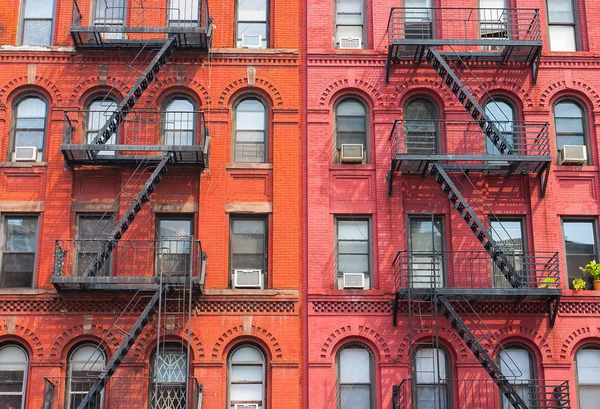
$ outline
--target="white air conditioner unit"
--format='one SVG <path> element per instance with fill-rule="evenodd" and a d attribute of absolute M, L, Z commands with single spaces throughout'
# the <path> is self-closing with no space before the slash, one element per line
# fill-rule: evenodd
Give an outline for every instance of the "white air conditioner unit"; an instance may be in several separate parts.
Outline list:
<path fill-rule="evenodd" d="M 585 164 L 587 161 L 587 150 L 585 145 L 564 145 L 560 151 L 560 157 L 559 162 L 562 166 L 562 164 Z"/>
<path fill-rule="evenodd" d="M 343 273 L 343 289 L 352 288 L 357 288 L 364 289 L 365 285 L 365 273 Z"/>
<path fill-rule="evenodd" d="M 19 147 L 15 147 L 14 158 L 15 161 L 37 161 L 38 150 L 37 147 L 26 147 L 23 146 Z"/>
<path fill-rule="evenodd" d="M 340 163 L 362 163 L 364 154 L 364 148 L 362 144 L 341 144 L 341 154 Z"/>
<path fill-rule="evenodd" d="M 263 277 L 262 270 L 257 269 L 253 270 L 237 269 L 234 272 L 233 283 L 234 288 L 262 288 L 263 284 Z"/>
<path fill-rule="evenodd" d="M 339 44 L 339 48 L 342 49 L 361 49 L 362 47 L 362 38 L 360 37 L 340 37 Z"/>
<path fill-rule="evenodd" d="M 234 409 L 258 409 L 260 405 L 256 404 L 247 404 L 241 403 L 243 404 L 236 404 L 234 405 Z"/>
<path fill-rule="evenodd" d="M 257 49 L 263 48 L 262 47 L 262 35 L 256 34 L 243 34 L 242 37 L 241 44 L 242 48 Z"/>

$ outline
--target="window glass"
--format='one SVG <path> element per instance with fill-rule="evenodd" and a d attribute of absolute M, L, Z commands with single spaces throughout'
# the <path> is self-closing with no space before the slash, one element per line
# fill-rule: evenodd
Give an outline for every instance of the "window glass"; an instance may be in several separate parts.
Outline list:
<path fill-rule="evenodd" d="M 589 276 L 585 275 L 579 268 L 584 266 L 592 260 L 599 260 L 597 250 L 595 227 L 595 222 L 591 220 L 565 220 L 563 223 L 563 228 L 567 267 L 567 275 L 569 284 L 569 288 L 572 288 L 572 280 L 575 278 L 583 278 L 587 283 L 589 280 Z M 592 287 L 588 282 L 588 288 Z"/>
<path fill-rule="evenodd" d="M 339 151 L 343 144 L 362 144 L 366 155 L 367 149 L 367 137 L 366 108 L 362 103 L 354 99 L 345 99 L 336 106 L 336 146 Z"/>
<path fill-rule="evenodd" d="M 555 105 L 554 109 L 555 127 L 557 149 L 561 149 L 565 145 L 585 145 L 586 143 L 583 118 L 583 111 L 579 105 L 570 101 L 561 101 Z"/>
<path fill-rule="evenodd" d="M 251 98 L 245 99 L 237 105 L 235 115 L 235 124 L 236 128 L 235 133 L 235 144 L 234 148 L 235 154 L 235 162 L 242 163 L 263 163 L 267 161 L 265 133 L 266 116 L 265 107 L 258 99 Z"/>
<path fill-rule="evenodd" d="M 30 45 L 47 46 L 52 44 L 52 31 L 54 11 L 54 0 L 24 0 L 24 6 L 22 10 L 23 15 L 22 22 L 22 34 L 21 45 Z"/>
<path fill-rule="evenodd" d="M 577 51 L 575 14 L 572 0 L 547 0 L 548 19 L 548 23 L 550 46 L 551 51 Z"/>
<path fill-rule="evenodd" d="M 117 103 L 113 99 L 107 98 L 99 98 L 93 100 L 89 105 L 86 114 L 86 139 L 85 143 L 91 144 L 98 135 L 99 132 L 103 127 L 117 108 Z M 113 134 L 106 142 L 106 144 L 117 144 L 117 135 Z M 114 155 L 116 151 L 98 151 L 98 155 Z"/>
<path fill-rule="evenodd" d="M 176 343 L 171 342 L 160 344 L 154 352 L 151 358 L 151 364 L 153 377 L 150 378 L 150 408 L 187 408 L 186 388 L 186 384 L 188 376 L 187 361 L 187 350 L 183 345 Z"/>
<path fill-rule="evenodd" d="M 491 101 L 485 105 L 485 112 L 489 119 L 495 122 L 495 124 L 504 137 L 513 147 L 515 146 L 514 133 L 514 128 L 515 114 L 513 106 L 507 102 L 502 100 L 495 101 Z M 491 140 L 486 137 L 486 152 L 491 155 L 501 155 L 500 151 L 496 148 Z"/>
<path fill-rule="evenodd" d="M 501 350 L 499 355 L 500 361 L 500 368 L 503 374 L 515 387 L 517 392 L 529 407 L 531 407 L 532 401 L 530 391 L 534 384 L 532 383 L 533 375 L 532 360 L 530 354 L 526 349 L 517 347 L 512 347 Z M 503 409 L 510 409 L 513 407 L 505 396 L 503 396 Z"/>
<path fill-rule="evenodd" d="M 71 353 L 69 360 L 69 386 L 68 391 L 69 409 L 77 409 L 100 374 L 105 367 L 106 359 L 104 352 L 96 345 L 90 344 L 86 344 L 78 347 Z M 103 407 L 104 390 L 101 393 L 96 395 L 96 399 L 90 403 L 90 409 L 99 409 Z"/>
<path fill-rule="evenodd" d="M 371 372 L 371 355 L 365 348 L 359 347 L 348 347 L 340 350 L 338 360 L 339 358 L 339 398 L 342 409 L 367 409 L 371 407 L 371 381 L 372 377 Z"/>
<path fill-rule="evenodd" d="M 94 25 L 113 25 L 120 26 L 124 25 L 126 5 L 126 0 L 96 0 L 96 7 L 95 12 Z"/>
<path fill-rule="evenodd" d="M 433 154 L 438 152 L 438 126 L 437 122 L 438 116 L 436 107 L 431 101 L 421 98 L 413 100 L 406 104 L 404 111 L 404 116 L 406 125 L 406 138 L 405 143 L 406 153 L 411 154 Z"/>
<path fill-rule="evenodd" d="M 114 225 L 113 216 L 109 214 L 101 215 L 80 215 L 78 217 L 76 248 L 77 246 L 76 271 L 79 276 L 88 268 L 90 264 L 95 258 L 104 248 L 106 241 L 109 237 Z M 103 268 L 96 274 L 99 276 L 109 276 L 110 272 L 112 256 L 104 262 Z"/>
<path fill-rule="evenodd" d="M 170 101 L 166 106 L 166 111 L 164 121 L 164 144 L 169 145 L 194 145 L 194 139 L 195 115 L 193 103 L 186 99 L 178 98 Z"/>
<path fill-rule="evenodd" d="M 170 0 L 169 5 L 169 25 L 172 27 L 185 27 L 198 25 L 199 17 L 199 0 Z"/>
<path fill-rule="evenodd" d="M 237 47 L 264 48 L 268 47 L 268 0 L 237 0 Z"/>
<path fill-rule="evenodd" d="M 37 97 L 28 97 L 21 100 L 16 107 L 16 115 L 14 141 L 15 147 L 36 147 L 39 153 L 43 150 L 44 144 L 46 123 L 47 107 L 46 103 L 41 99 Z"/>
<path fill-rule="evenodd" d="M 264 407 L 265 367 L 265 362 L 264 355 L 257 348 L 247 345 L 238 348 L 233 352 L 229 359 L 229 391 L 230 407 L 233 409 L 236 404 L 256 404 L 260 408 Z"/>
<path fill-rule="evenodd" d="M 577 381 L 577 390 L 579 402 L 579 409 L 596 409 L 600 400 L 600 349 L 594 348 L 580 348 L 576 355 Z"/>
<path fill-rule="evenodd" d="M 0 348 L 0 404 L 2 408 L 21 409 L 24 407 L 28 366 L 28 358 L 27 354 L 21 347 L 14 345 L 6 345 Z"/>
<path fill-rule="evenodd" d="M 415 372 L 417 400 L 417 404 L 420 409 L 448 409 L 447 363 L 446 353 L 442 349 L 436 348 L 421 348 L 416 351 L 415 368 Z"/>
<path fill-rule="evenodd" d="M 259 287 L 259 279 L 264 288 L 266 281 L 266 275 L 267 227 L 265 218 L 246 219 L 236 217 L 231 220 L 230 260 L 232 279 L 232 285 L 237 288 L 250 287 Z M 236 270 L 252 270 L 243 274 L 239 272 L 239 276 L 236 276 Z"/>
<path fill-rule="evenodd" d="M 363 6 L 363 0 L 336 0 L 336 42 L 338 47 L 353 48 L 361 48 L 364 43 L 363 36 L 364 29 L 363 28 L 364 21 Z M 344 37 L 351 37 L 360 38 L 360 47 L 349 47 L 341 43 Z"/>
<path fill-rule="evenodd" d="M 360 219 L 344 220 L 337 220 L 337 253 L 338 271 L 342 284 L 337 286 L 340 288 L 349 287 L 355 287 L 360 284 L 360 277 L 357 282 L 352 281 L 352 284 L 343 278 L 345 273 L 364 274 L 364 283 L 363 288 L 369 288 L 370 280 L 370 245 L 369 220 Z M 346 276 L 348 280 L 354 276 Z"/>
<path fill-rule="evenodd" d="M 35 269 L 35 262 L 37 247 L 37 235 L 38 221 L 37 217 L 6 216 L 3 218 L 4 230 L 4 243 L 2 255 L 2 269 L 0 279 L 0 288 L 21 287 L 31 287 L 33 283 L 33 276 Z"/>
<path fill-rule="evenodd" d="M 441 287 L 444 281 L 443 256 L 443 232 L 442 219 L 438 217 L 432 218 L 410 218 L 410 242 L 409 281 L 412 286 L 416 288 L 425 288 L 433 286 Z"/>
<path fill-rule="evenodd" d="M 192 219 L 159 219 L 157 231 L 159 237 L 158 246 L 158 273 L 161 274 L 175 276 L 184 276 L 189 275 L 192 265 L 192 248 L 193 242 Z"/>
<path fill-rule="evenodd" d="M 522 229 L 522 224 L 521 220 L 516 220 L 498 219 L 490 221 L 490 226 L 492 238 L 501 249 L 508 260 L 515 269 L 518 276 L 527 282 L 524 257 L 525 251 L 525 244 Z M 511 288 L 511 286 L 495 263 L 492 263 L 493 277 L 493 286 L 496 288 Z"/>

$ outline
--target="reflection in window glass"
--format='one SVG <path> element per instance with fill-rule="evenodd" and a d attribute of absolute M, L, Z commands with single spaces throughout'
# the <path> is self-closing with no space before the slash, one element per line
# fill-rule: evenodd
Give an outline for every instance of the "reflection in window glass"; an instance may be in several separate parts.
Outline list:
<path fill-rule="evenodd" d="M 235 144 L 234 148 L 235 156 L 235 162 L 240 163 L 263 163 L 267 162 L 266 144 L 266 116 L 265 107 L 261 101 L 255 98 L 248 98 L 240 102 L 235 109 Z"/>
<path fill-rule="evenodd" d="M 22 33 L 21 44 L 25 45 L 48 46 L 52 44 L 52 36 L 54 9 L 54 0 L 24 0 L 24 4 L 22 7 Z"/>
<path fill-rule="evenodd" d="M 433 154 L 438 153 L 438 125 L 437 121 L 438 117 L 437 110 L 434 104 L 429 100 L 422 98 L 418 98 L 412 100 L 406 104 L 404 111 L 404 115 L 406 126 L 406 138 L 405 145 L 406 153 L 411 154 Z"/>
<path fill-rule="evenodd" d="M 492 234 L 492 238 L 503 252 L 506 257 L 517 273 L 518 277 L 522 279 L 524 284 L 528 282 L 524 264 L 525 244 L 522 229 L 522 224 L 521 220 L 496 219 L 490 222 L 490 229 Z M 510 288 L 512 287 L 502 272 L 495 263 L 492 263 L 493 277 L 493 286 L 496 288 Z"/>
<path fill-rule="evenodd" d="M 192 265 L 192 239 L 192 219 L 160 219 L 158 222 L 158 235 L 159 235 L 157 256 L 158 254 L 158 273 L 173 276 L 184 276 L 189 275 Z"/>
<path fill-rule="evenodd" d="M 577 381 L 577 391 L 579 402 L 579 409 L 596 409 L 600 400 L 600 349 L 589 347 L 579 349 L 576 355 Z"/>
<path fill-rule="evenodd" d="M 14 345 L 6 345 L 0 348 L 0 408 L 22 409 L 24 405 L 27 381 L 28 363 L 28 355 L 21 347 Z"/>
<path fill-rule="evenodd" d="M 569 284 L 569 288 L 572 288 L 572 280 L 575 278 L 583 278 L 588 284 L 588 288 L 592 288 L 589 282 L 589 276 L 585 275 L 579 268 L 584 266 L 592 260 L 598 260 L 597 245 L 596 241 L 595 224 L 594 220 L 564 220 L 563 225 L 564 240 L 567 266 L 567 275 Z"/>
<path fill-rule="evenodd" d="M 164 129 L 164 145 L 173 145 L 188 146 L 194 144 L 194 131 L 195 117 L 194 106 L 189 100 L 181 98 L 171 100 L 166 106 L 163 129 Z"/>
<path fill-rule="evenodd" d="M 236 349 L 229 358 L 229 391 L 230 407 L 233 409 L 236 404 L 256 404 L 260 409 L 264 408 L 265 368 L 265 359 L 263 353 L 253 346 L 246 345 Z"/>
<path fill-rule="evenodd" d="M 89 104 L 85 122 L 86 123 L 85 130 L 86 135 L 84 143 L 91 144 L 98 135 L 99 132 L 117 109 L 117 103 L 113 99 L 107 98 L 100 98 L 94 100 Z M 109 144 L 117 144 L 117 133 L 111 135 L 109 139 L 104 143 Z M 114 155 L 116 151 L 98 151 L 98 155 Z"/>
<path fill-rule="evenodd" d="M 370 409 L 372 400 L 372 393 L 371 354 L 365 348 L 359 347 L 348 347 L 340 350 L 338 358 L 339 362 L 338 366 L 339 386 L 338 397 L 341 409 Z"/>
<path fill-rule="evenodd" d="M 443 255 L 443 230 L 442 219 L 438 217 L 428 218 L 410 218 L 410 233 L 409 242 L 410 246 L 409 277 L 410 284 L 415 288 L 442 287 L 444 282 Z"/>
<path fill-rule="evenodd" d="M 512 105 L 505 101 L 501 100 L 491 101 L 485 105 L 485 112 L 489 119 L 494 121 L 499 130 L 508 143 L 515 147 L 514 130 L 515 113 Z M 501 155 L 500 151 L 496 148 L 491 140 L 486 137 L 486 153 L 492 155 Z"/>
<path fill-rule="evenodd" d="M 23 287 L 31 287 L 33 283 L 33 276 L 35 269 L 35 262 L 37 247 L 37 239 L 38 217 L 5 216 L 3 219 L 4 245 L 2 249 L 2 268 L 0 278 L 0 288 Z"/>
<path fill-rule="evenodd" d="M 111 214 L 99 215 L 87 214 L 81 215 L 81 213 L 78 217 L 76 248 L 77 246 L 77 251 L 76 266 L 75 270 L 78 275 L 82 275 L 89 266 L 91 262 L 95 260 L 96 256 L 104 250 L 105 244 L 114 226 L 113 216 Z M 103 267 L 96 273 L 99 276 L 110 276 L 112 257 L 109 257 L 104 263 Z"/>

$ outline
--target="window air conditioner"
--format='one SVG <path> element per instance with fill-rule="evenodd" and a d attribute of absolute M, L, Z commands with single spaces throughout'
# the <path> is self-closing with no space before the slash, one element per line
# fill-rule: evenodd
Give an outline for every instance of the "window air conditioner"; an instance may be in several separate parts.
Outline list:
<path fill-rule="evenodd" d="M 585 164 L 587 161 L 587 151 L 585 145 L 564 145 L 560 151 L 560 158 L 559 162 L 561 165 L 566 164 Z"/>
<path fill-rule="evenodd" d="M 242 48 L 257 49 L 263 48 L 262 47 L 262 35 L 256 34 L 244 34 L 243 36 L 242 34 L 242 39 L 241 44 Z"/>
<path fill-rule="evenodd" d="M 362 47 L 362 38 L 360 37 L 340 37 L 339 44 L 339 48 L 342 49 L 361 49 Z"/>
<path fill-rule="evenodd" d="M 247 404 L 243 403 L 241 404 L 236 404 L 234 405 L 234 409 L 258 409 L 260 405 L 256 404 Z"/>
<path fill-rule="evenodd" d="M 234 288 L 262 288 L 263 284 L 263 277 L 262 270 L 253 270 L 235 269 L 234 272 Z"/>
<path fill-rule="evenodd" d="M 22 146 L 20 147 L 15 147 L 14 158 L 15 161 L 37 161 L 37 157 L 38 151 L 37 147 L 26 147 Z"/>
<path fill-rule="evenodd" d="M 362 144 L 341 144 L 341 158 L 340 163 L 362 163 L 364 154 L 364 148 Z"/>
<path fill-rule="evenodd" d="M 343 289 L 352 288 L 357 288 L 364 289 L 365 285 L 365 273 L 343 273 Z"/>

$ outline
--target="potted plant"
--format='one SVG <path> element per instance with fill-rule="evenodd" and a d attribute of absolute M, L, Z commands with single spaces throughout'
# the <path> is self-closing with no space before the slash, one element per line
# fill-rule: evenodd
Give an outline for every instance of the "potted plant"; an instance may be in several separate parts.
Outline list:
<path fill-rule="evenodd" d="M 543 280 L 542 284 L 540 284 L 540 288 L 542 288 L 555 287 L 556 285 L 557 280 L 553 277 L 548 277 Z"/>
<path fill-rule="evenodd" d="M 589 274 L 593 281 L 593 284 L 594 290 L 600 290 L 600 264 L 599 264 L 594 260 L 593 260 L 587 264 L 583 267 L 579 267 L 584 273 Z"/>
<path fill-rule="evenodd" d="M 572 286 L 575 291 L 579 291 L 585 289 L 586 285 L 586 281 L 581 278 L 576 278 L 572 280 Z"/>

